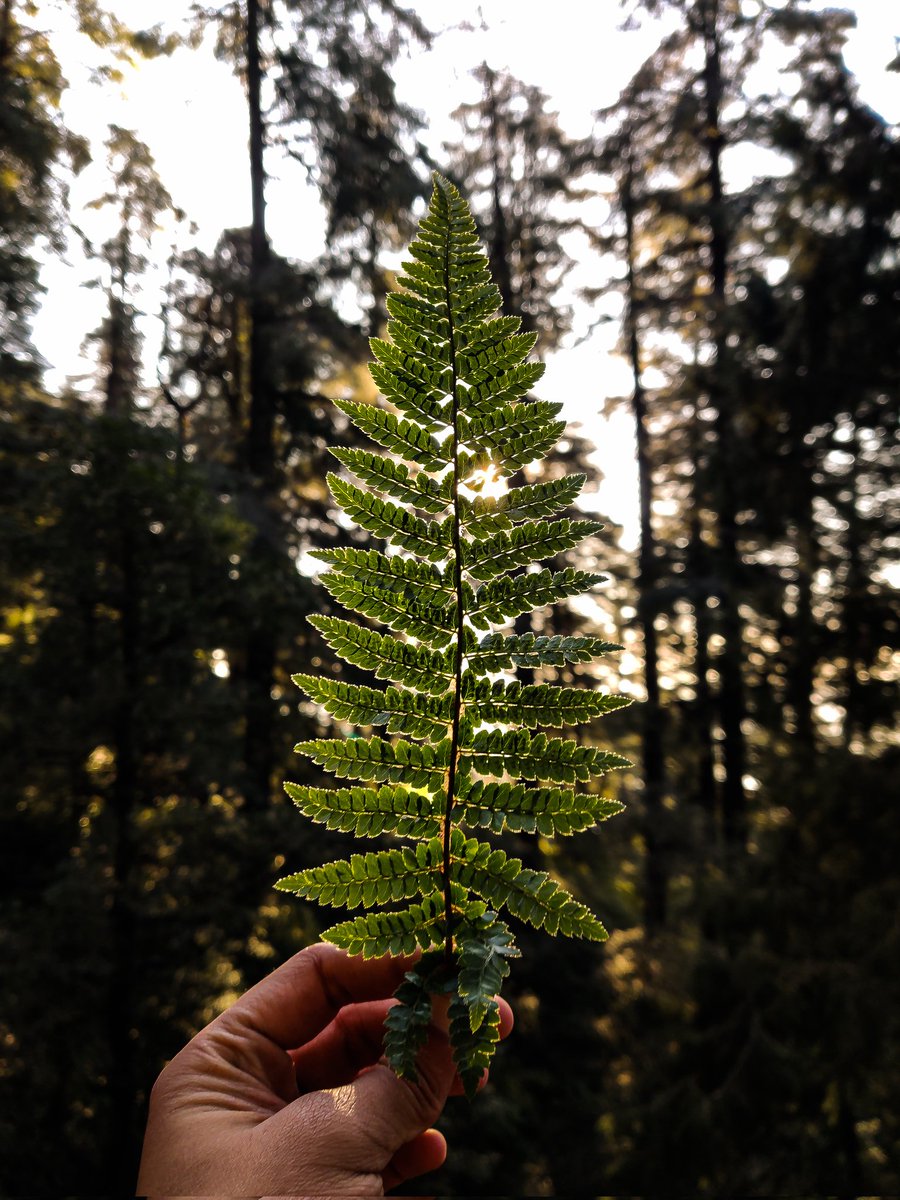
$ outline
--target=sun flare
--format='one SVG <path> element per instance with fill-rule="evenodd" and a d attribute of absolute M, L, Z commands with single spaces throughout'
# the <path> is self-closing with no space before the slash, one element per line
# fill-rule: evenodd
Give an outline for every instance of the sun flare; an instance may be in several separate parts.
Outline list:
<path fill-rule="evenodd" d="M 486 469 L 475 471 L 466 481 L 466 488 L 484 498 L 497 499 L 505 495 L 508 489 L 508 482 L 503 476 L 499 475 L 497 465 L 491 462 Z"/>

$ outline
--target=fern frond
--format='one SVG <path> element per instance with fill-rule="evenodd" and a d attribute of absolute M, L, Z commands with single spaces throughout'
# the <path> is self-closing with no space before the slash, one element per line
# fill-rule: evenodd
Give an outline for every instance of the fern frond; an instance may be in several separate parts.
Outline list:
<path fill-rule="evenodd" d="M 625 806 L 615 799 L 558 788 L 529 788 L 521 784 L 478 781 L 470 783 L 455 800 L 454 811 L 459 822 L 471 828 L 479 828 L 499 834 L 505 830 L 520 833 L 539 833 L 547 837 L 581 832 L 621 812 Z"/>
<path fill-rule="evenodd" d="M 323 789 L 285 782 L 284 789 L 300 811 L 310 819 L 331 829 L 354 834 L 358 837 L 376 836 L 387 833 L 416 838 L 436 837 L 440 832 L 445 803 L 432 794 L 424 794 L 399 785 L 383 785 L 377 788 L 365 787 L 338 789 Z"/>
<path fill-rule="evenodd" d="M 470 387 L 467 396 L 466 410 L 469 415 L 460 430 L 466 441 L 489 449 L 500 448 L 503 443 L 503 429 L 508 440 L 526 436 L 538 430 L 549 430 L 549 418 L 558 416 L 563 405 L 550 402 L 511 403 L 524 397 L 530 389 L 544 374 L 544 365 L 539 363 L 522 363 Z M 553 422 L 553 426 L 561 433 L 566 423 Z"/>
<path fill-rule="evenodd" d="M 607 935 L 599 920 L 552 877 L 463 832 L 569 834 L 593 827 L 622 809 L 619 801 L 571 786 L 628 764 L 619 754 L 530 730 L 587 722 L 626 705 L 629 698 L 578 688 L 491 678 L 499 671 L 587 662 L 618 647 L 597 637 L 506 634 L 496 628 L 518 616 L 586 592 L 605 578 L 589 571 L 536 569 L 537 563 L 570 550 L 603 528 L 596 520 L 567 515 L 586 479 L 579 474 L 509 488 L 496 496 L 492 485 L 545 455 L 564 431 L 560 405 L 529 396 L 544 367 L 530 358 L 536 339 L 515 318 L 496 315 L 501 302 L 467 206 L 454 187 L 436 175 L 434 194 L 393 292 L 387 299 L 388 339 L 372 338 L 372 375 L 385 404 L 341 400 L 337 407 L 378 449 L 337 448 L 332 454 L 354 479 L 328 475 L 332 496 L 351 522 L 385 542 L 384 552 L 347 546 L 313 552 L 328 568 L 321 581 L 336 602 L 385 628 L 382 632 L 334 616 L 314 615 L 309 621 L 341 659 L 387 683 L 383 688 L 304 673 L 293 677 L 311 700 L 337 721 L 383 728 L 388 737 L 335 737 L 302 742 L 295 749 L 334 776 L 360 783 L 331 789 L 289 783 L 284 786 L 301 813 L 327 827 L 362 837 L 397 836 L 410 842 L 301 871 L 280 881 L 280 889 L 332 906 L 400 906 L 359 915 L 328 928 L 324 939 L 362 956 L 424 952 L 403 980 L 386 1021 L 386 1057 L 399 1074 L 415 1079 L 417 1054 L 428 1036 L 433 995 L 449 996 L 449 1038 L 466 1093 L 472 1097 L 497 1045 L 500 1021 L 497 994 L 517 950 L 498 910 L 548 932 L 600 941 Z"/>
<path fill-rule="evenodd" d="M 407 557 L 386 555 L 374 550 L 362 550 L 350 547 L 337 547 L 329 550 L 319 549 L 310 551 L 310 556 L 330 565 L 345 578 L 372 584 L 380 590 L 414 591 L 418 595 L 425 595 L 430 603 L 438 607 L 454 605 L 456 599 L 451 584 L 437 568 L 428 563 L 421 563 Z"/>
<path fill-rule="evenodd" d="M 334 498 L 352 520 L 362 528 L 379 537 L 392 540 L 395 545 L 430 561 L 440 561 L 447 558 L 450 544 L 450 529 L 447 523 L 424 520 L 393 503 L 383 500 L 330 472 L 326 481 Z"/>
<path fill-rule="evenodd" d="M 505 318 L 506 324 L 494 329 L 499 322 L 487 321 L 481 329 L 491 328 L 488 336 L 476 337 L 459 350 L 457 357 L 457 368 L 461 379 L 471 388 L 502 377 L 513 367 L 523 363 L 533 349 L 537 338 L 536 334 L 509 333 L 504 331 L 516 328 L 515 319 Z"/>
<path fill-rule="evenodd" d="M 609 652 L 624 649 L 621 645 L 588 636 L 537 636 L 532 633 L 508 635 L 493 632 L 484 635 L 477 643 L 473 634 L 466 648 L 467 661 L 480 674 L 508 669 L 514 666 L 535 667 L 546 665 L 560 666 L 569 663 L 584 663 Z"/>
<path fill-rule="evenodd" d="M 350 664 L 373 671 L 377 678 L 404 684 L 422 692 L 439 695 L 447 693 L 453 676 L 452 663 L 448 661 L 447 654 L 407 643 L 341 619 L 316 614 L 307 617 L 308 623 L 315 627 L 338 656 Z"/>
<path fill-rule="evenodd" d="M 377 406 L 355 401 L 336 401 L 336 406 L 364 433 L 386 449 L 397 453 L 428 471 L 439 472 L 449 465 L 449 460 L 433 436 L 417 424 L 401 419 Z"/>
<path fill-rule="evenodd" d="M 470 674 L 464 677 L 463 695 L 467 711 L 474 711 L 482 722 L 516 724 L 531 728 L 543 726 L 556 727 L 580 724 L 631 704 L 631 698 L 619 695 L 605 695 L 582 688 L 562 688 L 544 684 L 524 686 L 518 682 L 475 680 Z"/>
<path fill-rule="evenodd" d="M 511 732 L 493 731 L 477 731 L 470 746 L 463 749 L 461 753 L 473 770 L 486 775 L 500 776 L 507 774 L 530 780 L 542 780 L 565 783 L 586 782 L 593 776 L 604 774 L 611 770 L 632 766 L 630 760 L 612 752 L 604 751 L 559 738 L 548 738 L 542 733 L 533 736 L 523 729 Z"/>
<path fill-rule="evenodd" d="M 444 514 L 451 499 L 447 480 L 437 481 L 425 472 L 411 473 L 405 464 L 397 462 L 378 453 L 345 447 L 331 448 L 330 453 L 350 471 L 364 482 L 380 490 L 394 499 L 432 514 Z"/>
<path fill-rule="evenodd" d="M 407 973 L 395 994 L 397 1003 L 389 1009 L 385 1022 L 385 1033 L 384 1048 L 386 1057 L 397 1075 L 413 1082 L 417 1080 L 416 1062 L 419 1051 L 427 1039 L 432 1013 L 432 994 L 428 987 L 428 981 L 419 971 L 420 961 L 416 970 Z M 363 946 L 371 945 L 371 938 L 368 943 L 363 942 Z"/>
<path fill-rule="evenodd" d="M 585 538 L 598 532 L 604 528 L 603 524 L 595 521 L 573 521 L 562 519 L 552 522 L 528 522 L 508 532 L 502 531 L 482 541 L 464 543 L 464 564 L 470 575 L 479 580 L 491 580 L 501 573 L 548 558 L 572 548 Z"/>
<path fill-rule="evenodd" d="M 473 625 L 480 629 L 489 629 L 491 624 L 500 624 L 508 619 L 567 598 L 581 594 L 604 580 L 606 576 L 568 568 L 553 574 L 547 569 L 532 573 L 497 579 L 484 584 L 476 591 L 474 601 L 468 614 Z"/>
<path fill-rule="evenodd" d="M 344 949 L 350 954 L 360 954 L 365 958 L 379 957 L 385 954 L 408 955 L 420 948 L 424 949 L 441 944 L 446 936 L 445 915 L 442 896 L 425 896 L 420 903 L 410 905 L 407 909 L 395 912 L 370 913 L 332 926 L 322 934 L 322 939 Z"/>
<path fill-rule="evenodd" d="M 354 612 L 381 622 L 397 632 L 409 634 L 436 651 L 450 642 L 455 626 L 453 610 L 435 607 L 412 598 L 412 591 L 383 591 L 367 590 L 366 584 L 334 574 L 322 578 L 323 585 L 342 606 Z"/>
<path fill-rule="evenodd" d="M 459 954 L 459 994 L 467 1002 L 471 1031 L 476 1032 L 487 1016 L 510 970 L 507 959 L 520 956 L 509 928 L 492 913 L 485 913 L 477 923 L 467 923 L 460 932 L 457 939 Z"/>
<path fill-rule="evenodd" d="M 335 907 L 366 907 L 438 893 L 441 889 L 441 872 L 443 849 L 440 837 L 419 843 L 415 848 L 394 849 L 352 855 L 349 860 L 340 860 L 280 878 L 275 887 Z"/>
<path fill-rule="evenodd" d="M 433 649 L 439 649 L 448 643 L 456 626 L 455 595 L 441 573 L 434 566 L 399 556 L 387 556 L 375 551 L 364 551 L 351 548 L 311 551 L 313 556 L 332 565 L 333 570 L 321 578 L 323 585 L 337 601 L 350 610 L 383 622 L 396 631 L 412 635 Z"/>
<path fill-rule="evenodd" d="M 448 695 L 438 698 L 390 687 L 383 691 L 323 677 L 294 674 L 291 680 L 315 702 L 337 719 L 351 722 L 356 725 L 387 725 L 387 732 L 408 734 L 416 737 L 439 741 L 445 736 L 451 715 L 452 697 Z"/>
<path fill-rule="evenodd" d="M 460 498 L 461 519 L 466 532 L 470 537 L 481 539 L 510 528 L 514 524 L 555 515 L 570 505 L 579 494 L 586 478 L 582 473 L 547 482 L 510 489 L 499 497 L 476 497 L 470 500 L 466 495 Z"/>
<path fill-rule="evenodd" d="M 473 1031 L 469 1005 L 461 995 L 456 995 L 451 1002 L 448 1011 L 451 1044 L 455 1063 L 468 1099 L 473 1099 L 485 1071 L 489 1066 L 499 1040 L 499 1006 L 495 1000 L 489 1004 L 485 1016 Z"/>
<path fill-rule="evenodd" d="M 513 915 L 538 928 L 545 928 L 548 932 L 596 940 L 605 940 L 607 934 L 601 922 L 582 904 L 546 873 L 523 867 L 521 860 L 507 857 L 504 851 L 473 839 L 465 839 L 460 831 L 454 829 L 452 839 L 452 878 L 458 883 L 476 892 L 494 908 L 504 907 Z"/>
<path fill-rule="evenodd" d="M 323 739 L 299 743 L 295 749 L 338 777 L 379 782 L 405 783 L 412 787 L 425 787 L 433 791 L 440 787 L 449 762 L 449 742 L 445 740 L 436 746 L 420 745 L 403 741 L 391 742 L 375 737 L 370 739 L 354 738 L 344 740 Z"/>

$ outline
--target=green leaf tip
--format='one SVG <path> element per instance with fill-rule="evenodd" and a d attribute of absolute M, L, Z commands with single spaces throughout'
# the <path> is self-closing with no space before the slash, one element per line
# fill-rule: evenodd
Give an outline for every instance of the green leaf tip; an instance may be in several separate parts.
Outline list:
<path fill-rule="evenodd" d="M 284 790 L 305 818 L 357 838 L 387 839 L 374 849 L 288 875 L 275 886 L 318 904 L 360 911 L 326 929 L 323 939 L 362 957 L 420 955 L 400 986 L 386 1020 L 385 1055 L 399 1076 L 412 1080 L 433 1020 L 433 997 L 449 997 L 447 1020 L 453 1056 L 467 1096 L 474 1097 L 500 1038 L 499 991 L 518 952 L 507 918 L 551 933 L 598 942 L 608 936 L 602 922 L 551 873 L 530 868 L 485 838 L 502 833 L 567 836 L 600 826 L 624 807 L 617 799 L 594 791 L 594 779 L 632 764 L 621 755 L 593 743 L 545 733 L 607 717 L 632 701 L 590 687 L 559 686 L 546 674 L 623 648 L 594 636 L 507 632 L 510 620 L 593 589 L 605 576 L 556 562 L 604 527 L 571 509 L 586 480 L 582 473 L 523 483 L 521 469 L 546 458 L 564 429 L 559 406 L 530 396 L 544 368 L 531 358 L 536 337 L 504 314 L 467 203 L 451 180 L 435 171 L 431 199 L 388 302 L 387 336 L 371 338 L 371 376 L 385 403 L 340 400 L 336 405 L 371 445 L 331 449 L 339 469 L 327 476 L 331 494 L 349 522 L 379 541 L 376 549 L 349 545 L 314 552 L 326 568 L 320 582 L 336 603 L 361 619 L 315 613 L 309 624 L 354 675 L 297 673 L 292 679 L 334 727 L 334 736 L 302 741 L 295 749 L 347 786 L 325 787 L 287 782 Z M 525 684 L 513 678 L 519 667 L 543 673 Z"/>

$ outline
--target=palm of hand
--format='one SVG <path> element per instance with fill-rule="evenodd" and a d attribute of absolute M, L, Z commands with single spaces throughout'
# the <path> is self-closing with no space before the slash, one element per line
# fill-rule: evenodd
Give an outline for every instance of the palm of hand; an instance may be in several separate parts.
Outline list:
<path fill-rule="evenodd" d="M 196 1037 L 164 1070 L 153 1090 L 138 1191 L 150 1195 L 380 1195 L 403 1180 L 438 1167 L 447 1153 L 443 1136 L 432 1128 L 448 1095 L 460 1091 L 445 1033 L 435 1026 L 420 1057 L 418 1082 L 400 1081 L 381 1060 L 383 1023 L 392 995 L 409 963 L 395 958 L 364 962 L 323 944 L 304 950 L 248 993 Z M 509 1007 L 501 1003 L 503 1033 L 513 1023 Z"/>

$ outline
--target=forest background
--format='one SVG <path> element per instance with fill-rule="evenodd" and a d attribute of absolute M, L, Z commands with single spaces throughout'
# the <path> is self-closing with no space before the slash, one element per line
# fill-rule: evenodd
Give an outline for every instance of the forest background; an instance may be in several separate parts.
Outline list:
<path fill-rule="evenodd" d="M 538 83 L 513 76 L 478 20 L 440 35 L 436 11 L 382 0 L 250 0 L 192 9 L 190 21 L 146 29 L 94 0 L 0 0 L 0 952 L 0 1190 L 14 1194 L 131 1194 L 148 1091 L 162 1064 L 241 991 L 318 933 L 319 913 L 272 891 L 273 879 L 343 851 L 340 840 L 303 820 L 279 791 L 282 779 L 316 782 L 290 746 L 332 728 L 324 713 L 299 699 L 289 673 L 335 665 L 304 617 L 327 607 L 307 551 L 359 536 L 338 523 L 324 484 L 328 445 L 354 437 L 328 398 L 378 399 L 365 370 L 368 336 L 384 330 L 386 297 L 438 167 L 471 198 L 504 302 L 555 365 L 571 354 L 579 374 L 557 376 L 574 423 L 547 470 L 585 469 L 597 488 L 587 501 L 619 518 L 564 564 L 609 572 L 591 601 L 535 614 L 520 626 L 543 633 L 594 632 L 625 646 L 597 666 L 558 674 L 643 700 L 581 735 L 632 757 L 636 768 L 605 783 L 629 807 L 601 829 L 560 844 L 506 837 L 528 864 L 550 870 L 602 915 L 612 934 L 603 948 L 528 938 L 509 987 L 518 1026 L 472 1110 L 458 1102 L 444 1116 L 451 1157 L 431 1188 L 451 1194 L 891 1194 L 900 1180 L 900 972 L 896 605 L 900 158 L 896 128 L 865 100 L 844 56 L 855 14 L 797 0 L 643 0 L 615 12 L 623 60 L 634 63 L 617 96 L 587 97 L 581 122 L 562 122 Z M 67 116 L 65 64 L 79 38 L 101 97 L 167 56 L 195 56 L 200 83 L 213 54 L 240 82 L 246 136 L 234 140 L 252 221 L 205 243 L 178 204 L 179 179 L 162 179 L 140 130 L 116 123 L 94 141 Z M 438 86 L 426 117 L 402 92 L 403 71 L 441 37 L 452 39 L 460 101 Z M 89 287 L 68 300 L 64 322 L 84 343 L 82 367 L 65 373 L 60 308 L 41 294 L 67 263 L 87 264 Z M 273 239 L 265 218 L 276 175 L 300 179 L 296 245 Z M 613 473 L 634 431 L 635 497 Z M 78 186 L 106 174 L 83 200 Z"/>

